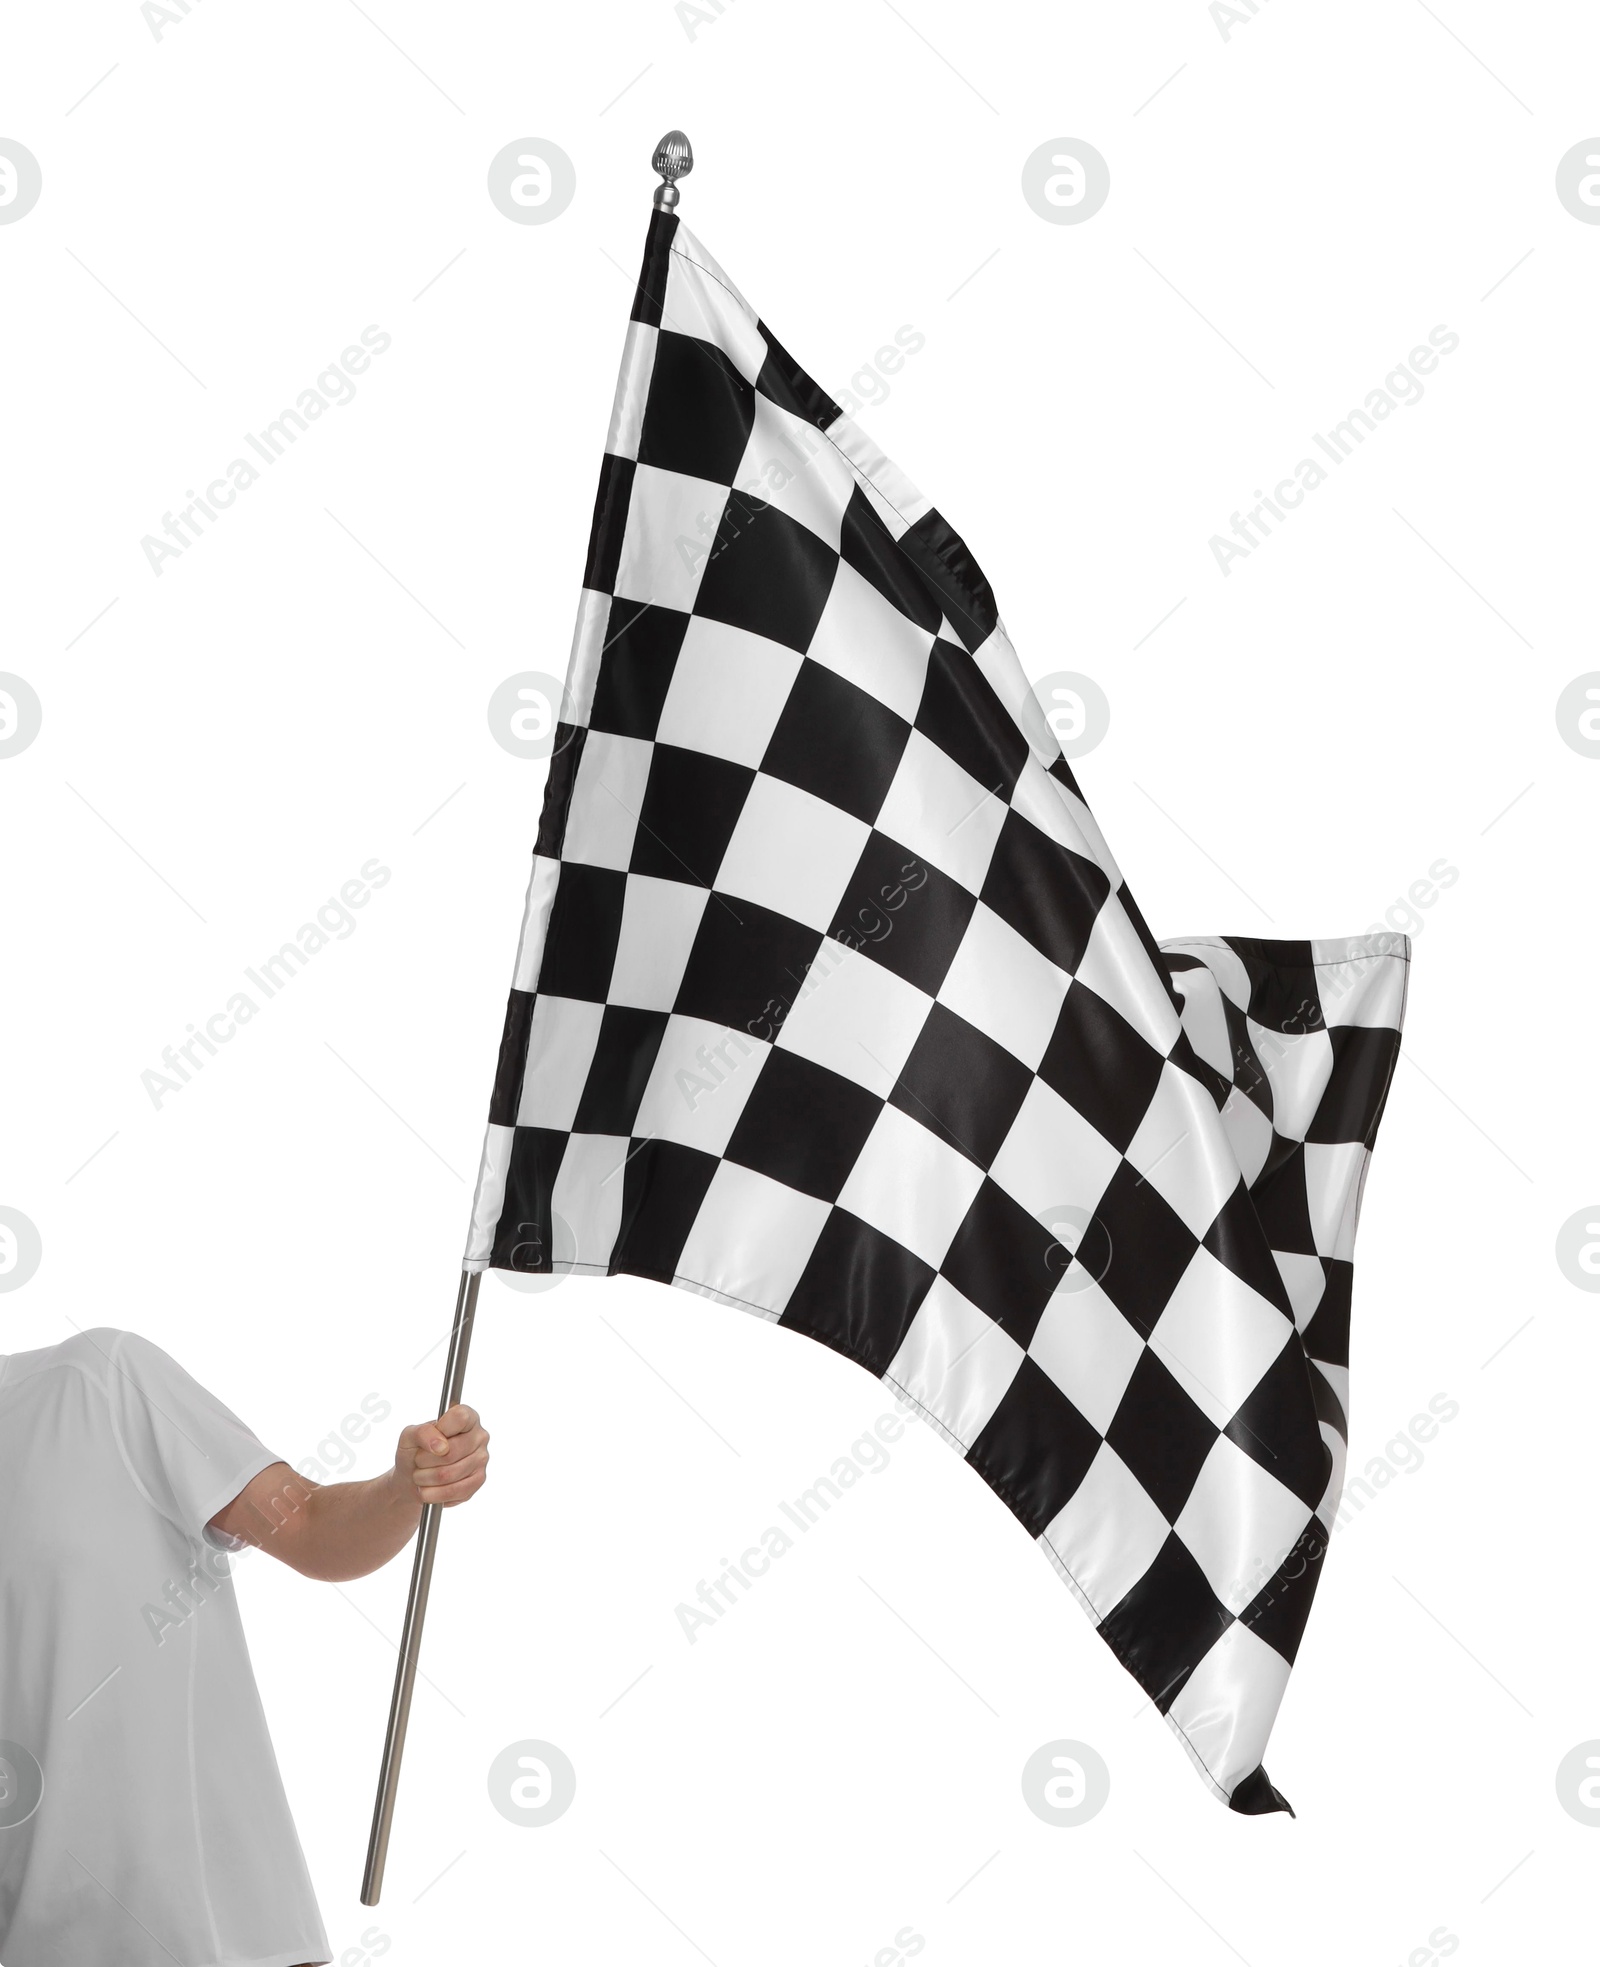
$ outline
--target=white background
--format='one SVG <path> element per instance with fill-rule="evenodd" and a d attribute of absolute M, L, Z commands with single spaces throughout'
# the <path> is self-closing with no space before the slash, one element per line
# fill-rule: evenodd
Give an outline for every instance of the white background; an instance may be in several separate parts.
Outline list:
<path fill-rule="evenodd" d="M 909 1926 L 925 1967 L 1002 1959 L 1416 1964 L 1570 1957 L 1591 1920 L 1596 1836 L 1559 1806 L 1555 1770 L 1574 1744 L 1597 1737 L 1591 1499 L 1597 1304 L 1562 1278 L 1554 1240 L 1596 1192 L 1592 816 L 1600 767 L 1561 741 L 1560 690 L 1594 664 L 1594 297 L 1600 244 L 1556 199 L 1556 162 L 1597 125 L 1600 22 L 1578 5 L 1273 0 L 1226 35 L 1201 0 L 1132 9 L 739 0 L 691 33 L 665 0 L 566 9 L 204 0 L 157 37 L 132 0 L 10 10 L 0 24 L 0 135 L 27 144 L 44 196 L 0 233 L 7 567 L 2 667 L 38 690 L 45 723 L 23 755 L 0 763 L 6 941 L 0 1200 L 36 1223 L 44 1262 L 0 1314 L 0 1350 L 46 1345 L 78 1325 L 129 1327 L 176 1354 L 288 1458 L 317 1454 L 365 1395 L 393 1403 L 354 1473 L 376 1473 L 395 1426 L 433 1408 L 544 774 L 491 739 L 486 705 L 505 676 L 565 662 L 601 448 L 653 181 L 648 157 L 673 124 L 693 138 L 682 212 L 803 364 L 836 392 L 908 323 L 927 343 L 860 419 L 971 543 L 1033 676 L 1085 671 L 1112 707 L 1110 734 L 1078 769 L 1156 934 L 1340 935 L 1391 925 L 1416 938 L 1408 1028 L 1359 1239 L 1351 1470 L 1416 1459 L 1391 1446 L 1431 1398 L 1460 1408 L 1408 1469 L 1336 1540 L 1267 1767 L 1300 1812 L 1247 1820 L 1227 1813 L 1003 1507 L 928 1430 L 915 1427 L 717 1626 L 690 1645 L 674 1611 L 890 1408 L 884 1389 L 830 1352 L 726 1309 L 634 1279 L 484 1290 L 469 1389 L 495 1434 L 488 1489 L 447 1522 L 388 1884 L 377 1912 L 356 1903 L 405 1563 L 342 1591 L 283 1573 L 263 1557 L 240 1567 L 257 1671 L 337 1957 L 440 1961 L 882 1963 Z M 1224 578 L 1207 544 L 1441 323 L 1461 338 L 1418 403 L 1396 411 L 1291 519 Z M 183 557 L 153 573 L 139 546 L 375 322 L 393 346 Z M 393 880 L 203 1071 L 157 1109 L 140 1083 L 365 861 Z M 1111 1767 L 1111 1797 L 1092 1822 L 1047 1827 L 1023 1803 L 1019 1775 L 1043 1741 L 1086 1740 Z M 577 1800 L 542 1829 L 506 1823 L 490 1806 L 486 1773 L 509 1743 L 558 1744 L 577 1769 Z M 506 143 L 541 136 L 574 160 L 577 195 L 548 224 L 517 225 L 493 207 L 487 163 Z M 1111 194 L 1081 225 L 1043 222 L 1019 189 L 1039 145 L 1073 136 L 1109 161 Z M 1425 911 L 1402 901 L 1442 858 L 1459 876 Z"/>

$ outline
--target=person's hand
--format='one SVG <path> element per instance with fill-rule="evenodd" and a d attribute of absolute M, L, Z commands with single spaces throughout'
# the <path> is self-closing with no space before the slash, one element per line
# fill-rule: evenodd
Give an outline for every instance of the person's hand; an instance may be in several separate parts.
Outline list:
<path fill-rule="evenodd" d="M 474 1409 L 458 1403 L 439 1418 L 404 1428 L 399 1438 L 395 1459 L 395 1473 L 400 1491 L 409 1502 L 424 1505 L 456 1506 L 472 1497 L 486 1480 L 489 1436 Z"/>

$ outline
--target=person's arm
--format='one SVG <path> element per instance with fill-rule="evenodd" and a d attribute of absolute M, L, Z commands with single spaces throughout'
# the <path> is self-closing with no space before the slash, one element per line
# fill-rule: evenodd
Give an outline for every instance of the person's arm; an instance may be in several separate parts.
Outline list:
<path fill-rule="evenodd" d="M 489 1438 L 473 1408 L 457 1404 L 440 1418 L 403 1429 L 392 1468 L 375 1479 L 322 1486 L 301 1476 L 280 1461 L 259 1472 L 208 1526 L 271 1554 L 305 1576 L 335 1583 L 361 1577 L 381 1567 L 413 1539 L 424 1503 L 452 1507 L 468 1500 L 485 1481 Z"/>

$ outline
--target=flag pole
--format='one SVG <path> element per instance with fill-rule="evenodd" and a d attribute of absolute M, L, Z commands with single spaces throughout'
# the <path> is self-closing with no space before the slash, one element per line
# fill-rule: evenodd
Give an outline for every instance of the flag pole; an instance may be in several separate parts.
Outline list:
<path fill-rule="evenodd" d="M 361 1903 L 371 1908 L 380 1901 L 439 1531 L 440 1507 L 429 1504 L 422 1511 L 361 1892 Z M 441 1415 L 460 1400 L 482 1272 L 462 1271 L 440 1406 Z M 652 203 L 657 211 L 672 212 L 680 201 L 676 181 L 693 170 L 693 155 L 687 136 L 673 129 L 660 140 L 652 156 L 652 166 L 660 178 Z"/>
<path fill-rule="evenodd" d="M 439 1505 L 426 1505 L 422 1512 L 385 1741 L 360 1903 L 375 1907 L 381 1893 L 407 1732 L 442 1511 Z M 462 1271 L 440 1405 L 441 1416 L 460 1400 L 482 1273 Z"/>

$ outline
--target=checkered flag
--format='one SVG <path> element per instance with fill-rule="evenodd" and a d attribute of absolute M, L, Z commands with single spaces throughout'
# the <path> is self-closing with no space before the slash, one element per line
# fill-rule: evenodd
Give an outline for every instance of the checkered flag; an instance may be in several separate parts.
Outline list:
<path fill-rule="evenodd" d="M 602 469 L 564 706 L 548 781 L 474 1207 L 466 1268 L 636 1275 L 680 1286 L 818 1338 L 894 1386 L 967 1459 L 1037 1542 L 1224 1801 L 1248 1814 L 1286 1808 L 1260 1763 L 1318 1579 L 1343 1476 L 1352 1242 L 1368 1158 L 1397 1055 L 1410 947 L 1401 934 L 1326 942 L 1152 939 L 1025 679 L 983 575 L 950 525 L 797 365 L 672 212 L 652 218 Z"/>

